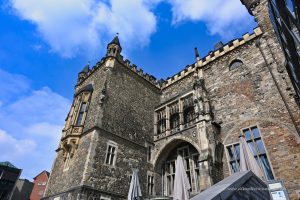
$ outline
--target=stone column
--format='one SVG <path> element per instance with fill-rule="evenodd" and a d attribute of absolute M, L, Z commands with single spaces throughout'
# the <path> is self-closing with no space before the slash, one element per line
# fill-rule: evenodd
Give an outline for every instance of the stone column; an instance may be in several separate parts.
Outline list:
<path fill-rule="evenodd" d="M 179 112 L 180 120 L 179 118 L 180 130 L 184 129 L 183 128 L 184 123 L 183 108 L 183 99 L 180 99 L 179 102 Z"/>
<path fill-rule="evenodd" d="M 169 106 L 166 106 L 166 135 L 169 135 L 170 131 L 170 117 Z"/>
<path fill-rule="evenodd" d="M 200 180 L 200 190 L 202 191 L 208 188 L 212 185 L 212 180 L 210 174 L 210 161 L 206 158 L 205 157 L 201 158 L 201 154 L 200 157 L 200 159 L 205 159 L 204 160 L 200 160 L 199 163 Z"/>
<path fill-rule="evenodd" d="M 199 157 L 199 162 L 200 182 L 200 187 L 201 191 L 205 190 L 206 189 L 212 185 L 212 180 L 210 174 L 210 157 L 211 159 L 209 148 L 209 141 L 207 137 L 206 124 L 205 120 L 201 121 L 197 124 L 198 140 L 199 146 L 201 150 Z"/>
<path fill-rule="evenodd" d="M 158 113 L 154 112 L 154 136 L 158 135 L 157 134 L 157 114 Z"/>

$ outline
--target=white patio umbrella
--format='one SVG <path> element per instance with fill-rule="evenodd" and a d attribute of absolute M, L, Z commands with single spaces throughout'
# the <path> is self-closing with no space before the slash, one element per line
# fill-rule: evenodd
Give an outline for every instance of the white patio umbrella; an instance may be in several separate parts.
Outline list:
<path fill-rule="evenodd" d="M 139 200 L 142 195 L 141 192 L 139 181 L 138 174 L 139 170 L 137 169 L 133 169 L 133 172 L 131 180 L 130 187 L 128 195 L 128 200 Z"/>
<path fill-rule="evenodd" d="M 250 170 L 257 176 L 262 179 L 264 179 L 264 177 L 263 173 L 261 169 L 257 163 L 252 152 L 251 151 L 245 139 L 245 136 L 240 136 L 240 171 L 246 171 Z"/>
<path fill-rule="evenodd" d="M 183 159 L 179 154 L 176 161 L 175 176 L 174 186 L 173 195 L 173 200 L 188 200 L 189 198 L 189 194 L 190 184 L 185 170 L 183 162 Z"/>

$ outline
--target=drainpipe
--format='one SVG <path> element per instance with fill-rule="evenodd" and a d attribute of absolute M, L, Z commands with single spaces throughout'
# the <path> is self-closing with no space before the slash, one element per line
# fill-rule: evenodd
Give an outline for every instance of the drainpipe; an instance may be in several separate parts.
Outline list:
<path fill-rule="evenodd" d="M 282 99 L 290 117 L 298 135 L 300 138 L 300 131 L 296 124 L 296 122 L 288 105 L 281 89 L 280 88 L 278 83 L 272 71 L 270 66 L 267 61 L 266 57 L 260 45 L 260 39 L 258 39 L 257 41 L 256 39 L 255 45 L 258 49 L 259 48 L 261 54 L 264 60 L 265 64 L 269 71 L 277 89 Z M 276 66 L 277 65 L 278 65 L 276 61 L 275 59 Z M 271 51 L 273 59 L 274 57 Z"/>

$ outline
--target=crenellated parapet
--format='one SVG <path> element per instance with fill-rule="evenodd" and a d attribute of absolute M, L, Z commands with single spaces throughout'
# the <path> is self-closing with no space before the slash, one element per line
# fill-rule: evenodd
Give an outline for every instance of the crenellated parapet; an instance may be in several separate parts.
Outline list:
<path fill-rule="evenodd" d="M 252 34 L 247 33 L 242 36 L 242 38 L 236 39 L 226 44 L 221 48 L 217 50 L 209 52 L 210 53 L 198 61 L 198 67 L 201 67 L 207 65 L 212 62 L 226 54 L 236 49 L 246 43 L 261 35 L 262 33 L 261 29 L 257 26 Z M 163 89 L 182 79 L 188 75 L 195 72 L 196 66 L 195 68 L 195 63 L 184 67 L 186 68 L 173 76 L 167 79 L 162 85 L 161 89 Z"/>
<path fill-rule="evenodd" d="M 125 66 L 138 75 L 142 78 L 149 82 L 150 83 L 158 88 L 161 88 L 161 82 L 162 82 L 161 80 L 157 80 L 154 76 L 144 72 L 142 68 L 138 68 L 135 64 L 131 64 L 130 60 L 127 59 L 119 61 Z"/>
<path fill-rule="evenodd" d="M 188 65 L 182 70 L 173 76 L 168 78 L 165 80 L 161 79 L 157 80 L 154 76 L 144 72 L 142 68 L 138 68 L 137 65 L 131 63 L 131 61 L 123 58 L 123 56 L 116 57 L 117 61 L 145 80 L 149 83 L 158 88 L 163 89 L 167 87 L 189 75 L 195 71 L 196 67 L 195 63 Z M 261 35 L 262 33 L 260 27 L 255 28 L 253 33 L 249 34 L 249 33 L 244 34 L 241 38 L 233 40 L 224 45 L 216 50 L 209 52 L 206 56 L 199 60 L 198 67 L 202 67 L 212 62 L 226 54 L 236 49 L 246 43 Z M 107 59 L 111 57 L 104 57 L 93 67 L 90 69 L 85 67 L 78 75 L 78 80 L 77 85 L 79 85 L 85 80 L 93 73 L 103 66 L 105 65 Z"/>

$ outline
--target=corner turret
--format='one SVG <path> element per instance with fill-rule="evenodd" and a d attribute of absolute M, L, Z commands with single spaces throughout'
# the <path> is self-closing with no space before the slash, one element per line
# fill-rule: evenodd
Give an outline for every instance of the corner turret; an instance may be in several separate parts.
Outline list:
<path fill-rule="evenodd" d="M 106 57 L 113 56 L 111 57 L 116 57 L 116 58 L 120 56 L 122 49 L 122 48 L 119 41 L 118 35 L 116 36 L 115 36 L 113 40 L 107 45 L 107 50 Z"/>
<path fill-rule="evenodd" d="M 89 62 L 88 64 L 84 66 L 84 67 L 78 74 L 78 83 L 85 79 L 85 78 L 90 70 L 89 66 Z"/>

